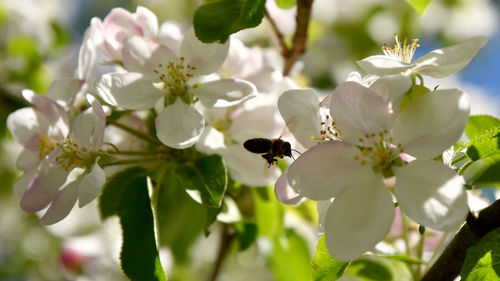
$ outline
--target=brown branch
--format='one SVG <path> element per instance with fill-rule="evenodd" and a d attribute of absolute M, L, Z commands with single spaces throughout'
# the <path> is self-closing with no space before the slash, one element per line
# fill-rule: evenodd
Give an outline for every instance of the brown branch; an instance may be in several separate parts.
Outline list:
<path fill-rule="evenodd" d="M 290 51 L 289 50 L 284 39 L 284 37 L 282 33 L 279 29 L 276 23 L 269 13 L 266 7 L 265 12 L 265 16 L 271 25 L 271 26 L 273 30 L 276 35 L 278 42 L 281 48 L 281 52 L 282 56 L 285 56 L 286 53 Z"/>
<path fill-rule="evenodd" d="M 273 29 L 276 34 L 278 40 L 282 50 L 281 51 L 282 56 L 284 59 L 284 64 L 283 75 L 288 76 L 292 67 L 301 55 L 305 52 L 306 48 L 307 34 L 309 25 L 312 6 L 313 0 L 297 0 L 297 5 L 296 28 L 293 38 L 291 48 L 287 47 L 282 33 L 278 28 L 274 20 L 273 20 L 266 9 L 265 15 L 270 22 Z"/>
<path fill-rule="evenodd" d="M 424 276 L 421 281 L 442 281 L 453 280 L 459 275 L 463 265 L 468 248 L 475 244 L 484 236 L 491 231 L 499 227 L 500 227 L 500 200 L 498 200 L 481 211 L 476 218 L 471 212 L 467 218 L 467 222 L 461 229 L 447 247 L 439 258 Z"/>
<path fill-rule="evenodd" d="M 216 281 L 219 274 L 222 267 L 223 263 L 224 260 L 227 255 L 231 245 L 236 236 L 234 233 L 230 233 L 229 228 L 227 224 L 223 224 L 223 228 L 222 230 L 220 243 L 219 247 L 219 251 L 214 266 L 212 273 L 210 277 L 209 281 Z"/>

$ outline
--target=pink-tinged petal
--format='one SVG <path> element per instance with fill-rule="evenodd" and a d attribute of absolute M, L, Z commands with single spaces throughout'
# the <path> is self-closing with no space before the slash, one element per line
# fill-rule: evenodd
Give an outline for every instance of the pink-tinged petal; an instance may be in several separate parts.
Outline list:
<path fill-rule="evenodd" d="M 112 73 L 103 75 L 96 86 L 99 96 L 107 103 L 114 106 L 118 106 L 127 109 L 151 109 L 155 104 L 165 93 L 153 86 L 153 81 L 144 78 L 144 76 L 140 73 L 131 72 L 129 73 Z"/>
<path fill-rule="evenodd" d="M 192 93 L 199 98 L 200 101 L 204 106 L 209 108 L 214 107 L 216 108 L 221 107 L 227 107 L 239 104 L 249 98 L 253 97 L 256 93 L 256 89 L 254 85 L 244 80 L 238 79 L 223 79 L 197 84 L 199 86 L 191 88 Z"/>
<path fill-rule="evenodd" d="M 480 36 L 478 36 L 458 44 L 440 49 L 437 49 L 427 54 L 415 61 L 416 66 L 413 71 L 420 74 L 436 78 L 442 78 L 451 74 L 459 71 L 466 66 L 479 51 L 487 42 L 487 38 Z"/>
<path fill-rule="evenodd" d="M 101 167 L 97 164 L 97 160 L 90 172 L 84 176 L 78 187 L 78 193 L 79 207 L 83 207 L 99 196 L 101 192 L 103 186 L 105 182 L 105 176 L 104 172 Z"/>
<path fill-rule="evenodd" d="M 195 109 L 193 107 L 186 104 L 179 98 L 171 105 L 166 107 L 156 118 L 156 124 L 157 136 L 161 142 L 170 147 L 178 149 L 186 148 L 192 146 L 199 138 L 203 130 L 205 121 L 202 115 Z"/>
<path fill-rule="evenodd" d="M 275 106 L 262 106 L 256 107 L 250 110 L 243 110 L 232 116 L 232 122 L 230 127 L 227 132 L 231 138 L 241 143 L 242 143 L 251 138 L 278 138 L 285 125 Z"/>
<path fill-rule="evenodd" d="M 226 150 L 221 153 L 231 178 L 245 185 L 258 187 L 271 185 L 276 181 L 281 173 L 280 169 L 275 166 L 268 167 L 268 163 L 260 155 L 251 153 L 245 150 L 241 144 L 229 145 Z"/>
<path fill-rule="evenodd" d="M 37 167 L 33 169 L 24 171 L 23 175 L 21 176 L 14 182 L 13 187 L 13 193 L 15 198 L 21 200 L 24 193 L 25 193 L 30 182 L 35 175 L 37 171 Z"/>
<path fill-rule="evenodd" d="M 276 198 L 282 203 L 287 204 L 297 204 L 301 202 L 306 199 L 306 198 L 293 190 L 288 183 L 288 170 L 285 170 L 278 179 L 275 184 L 275 188 L 274 190 Z"/>
<path fill-rule="evenodd" d="M 50 122 L 45 115 L 44 115 L 30 107 L 26 107 L 18 110 L 10 114 L 7 118 L 7 127 L 15 140 L 19 143 L 25 147 L 33 150 L 37 150 L 37 146 L 39 143 L 39 139 L 42 135 L 46 135 Z"/>
<path fill-rule="evenodd" d="M 457 89 L 446 89 L 431 92 L 412 101 L 400 112 L 393 127 L 394 142 L 402 144 L 405 152 L 417 158 L 432 158 L 439 155 L 457 141 L 462 134 L 469 117 L 470 105 L 470 99 L 465 93 Z"/>
<path fill-rule="evenodd" d="M 48 225 L 56 223 L 60 221 L 66 217 L 72 209 L 78 197 L 78 187 L 82 180 L 84 174 L 84 170 L 79 168 L 74 168 L 68 176 L 68 179 L 59 191 L 55 195 L 48 209 L 45 213 L 40 220 L 41 224 Z"/>
<path fill-rule="evenodd" d="M 357 258 L 365 252 L 373 249 L 377 243 L 381 241 L 388 233 L 394 218 L 395 213 L 391 195 L 387 188 L 382 182 L 380 178 L 373 178 L 368 181 L 359 183 L 351 186 L 335 199 L 328 209 L 325 218 L 325 244 L 330 254 L 336 259 L 342 261 L 349 261 Z"/>
<path fill-rule="evenodd" d="M 379 76 L 383 76 L 401 73 L 414 66 L 402 62 L 398 59 L 383 55 L 378 55 L 374 56 L 371 56 L 362 60 L 356 62 L 359 66 L 369 74 L 374 74 Z"/>
<path fill-rule="evenodd" d="M 288 182 L 293 189 L 302 195 L 315 200 L 325 200 L 340 195 L 345 189 L 359 181 L 365 181 L 369 178 L 376 177 L 369 165 L 361 165 L 359 160 L 355 160 L 355 156 L 359 156 L 360 152 L 356 146 L 345 142 L 335 141 L 328 141 L 315 146 L 304 153 L 293 163 L 288 168 Z"/>
<path fill-rule="evenodd" d="M 300 144 L 307 148 L 312 147 L 318 143 L 317 139 L 321 137 L 320 133 L 321 127 L 321 121 L 319 105 L 319 100 L 313 90 L 289 90 L 280 95 L 278 101 L 278 108 L 287 127 Z"/>
<path fill-rule="evenodd" d="M 379 94 L 388 105 L 392 112 L 398 113 L 400 106 L 405 94 L 409 91 L 412 86 L 412 80 L 405 75 L 399 74 L 397 75 L 391 75 L 382 77 L 376 80 L 369 88 L 373 90 Z"/>
<path fill-rule="evenodd" d="M 27 188 L 27 189 L 22 198 L 21 203 L 21 208 L 28 212 L 35 212 L 41 210 L 47 206 L 53 198 L 55 194 L 65 181 L 68 173 L 58 164 L 50 164 L 46 162 L 42 162 L 37 172 L 33 177 Z"/>
<path fill-rule="evenodd" d="M 336 88 L 332 94 L 330 111 L 337 128 L 340 132 L 344 140 L 353 143 L 363 145 L 362 139 L 366 139 L 367 135 L 378 134 L 378 133 L 389 129 L 392 119 L 392 115 L 387 104 L 380 95 L 374 91 L 355 82 L 344 82 Z"/>
<path fill-rule="evenodd" d="M 158 20 L 156 16 L 153 12 L 146 8 L 142 6 L 138 6 L 136 10 L 136 18 L 138 23 L 141 27 L 143 32 L 143 36 L 150 38 L 155 38 L 158 32 Z"/>
<path fill-rule="evenodd" d="M 218 70 L 222 65 L 228 53 L 229 45 L 229 40 L 222 44 L 217 43 L 209 44 L 205 44 L 197 39 L 192 28 L 185 33 L 184 38 L 181 44 L 179 56 L 185 58 L 185 64 L 196 68 L 193 72 L 195 76 L 209 74 Z"/>
<path fill-rule="evenodd" d="M 46 97 L 50 99 L 58 102 L 64 105 L 73 103 L 75 99 L 83 84 L 82 80 L 71 78 L 61 78 L 63 79 L 58 79 L 51 83 L 46 93 Z M 64 111 L 58 113 L 65 115 Z"/>
<path fill-rule="evenodd" d="M 467 195 L 463 186 L 463 181 L 461 177 L 455 174 L 455 172 L 441 163 L 431 160 L 416 160 L 403 167 L 395 169 L 396 181 L 394 192 L 402 210 L 411 218 L 419 224 L 438 230 L 442 230 L 451 231 L 455 230 L 464 222 L 468 212 L 467 199 Z"/>
<path fill-rule="evenodd" d="M 143 36 L 143 31 L 139 23 L 135 18 L 133 14 L 122 8 L 114 8 L 104 19 L 102 25 L 102 34 L 104 38 L 104 44 L 109 54 L 115 59 L 121 59 L 121 50 L 123 42 L 126 39 L 130 36 L 135 35 Z"/>
<path fill-rule="evenodd" d="M 313 90 L 288 90 L 281 95 L 278 100 L 278 108 L 282 117 L 285 121 L 288 128 L 300 144 L 307 148 L 312 147 L 318 143 L 317 139 L 321 137 L 320 132 L 321 128 L 320 105 L 318 97 Z M 316 140 L 311 137 L 317 138 Z"/>
<path fill-rule="evenodd" d="M 51 126 L 56 128 L 60 131 L 60 135 L 65 136 L 68 132 L 68 120 L 65 109 L 52 99 L 39 95 L 30 90 L 23 90 L 22 94 L 25 99 L 37 107 L 35 108 L 42 113 L 47 117 L 49 121 Z"/>
<path fill-rule="evenodd" d="M 154 77 L 155 81 L 160 81 L 160 76 L 162 73 L 166 74 L 168 70 L 166 67 L 168 66 L 169 62 L 175 62 L 175 54 L 168 48 L 150 39 L 138 36 L 133 36 L 124 41 L 122 52 L 122 57 L 124 66 L 128 71 L 141 73 L 147 77 Z"/>

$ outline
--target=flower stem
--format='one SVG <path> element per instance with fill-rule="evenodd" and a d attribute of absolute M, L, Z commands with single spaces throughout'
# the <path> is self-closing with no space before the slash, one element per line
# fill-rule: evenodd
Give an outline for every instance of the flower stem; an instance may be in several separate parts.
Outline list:
<path fill-rule="evenodd" d="M 129 127 L 114 120 L 107 117 L 106 122 L 119 128 L 141 139 L 156 145 L 162 145 L 162 143 L 156 139 L 144 133 Z"/>
<path fill-rule="evenodd" d="M 216 281 L 222 267 L 223 262 L 227 255 L 229 251 L 231 245 L 233 241 L 236 237 L 236 235 L 229 232 L 229 227 L 227 224 L 223 224 L 223 227 L 220 239 L 219 251 L 215 263 L 212 273 L 210 277 L 209 281 Z"/>
<path fill-rule="evenodd" d="M 426 232 L 422 233 L 417 246 L 417 252 L 416 254 L 418 259 L 421 260 L 422 260 L 423 256 L 424 243 L 425 237 L 425 233 Z M 417 264 L 416 267 L 416 275 L 418 279 L 420 279 L 422 272 L 422 264 Z"/>

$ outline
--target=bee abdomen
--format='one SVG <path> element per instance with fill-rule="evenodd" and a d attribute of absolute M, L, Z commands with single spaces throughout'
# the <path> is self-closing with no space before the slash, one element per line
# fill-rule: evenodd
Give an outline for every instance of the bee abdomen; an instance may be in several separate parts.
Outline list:
<path fill-rule="evenodd" d="M 268 153 L 269 151 L 272 147 L 272 141 L 268 139 L 262 138 L 254 138 L 248 140 L 244 142 L 244 148 L 253 153 Z"/>

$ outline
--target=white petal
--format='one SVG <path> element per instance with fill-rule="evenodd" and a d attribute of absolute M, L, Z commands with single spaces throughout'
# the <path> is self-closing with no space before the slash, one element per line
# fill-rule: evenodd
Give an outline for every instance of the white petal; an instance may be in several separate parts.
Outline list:
<path fill-rule="evenodd" d="M 228 53 L 229 45 L 229 40 L 222 44 L 217 43 L 205 44 L 197 39 L 192 28 L 186 32 L 186 33 L 180 47 L 180 56 L 185 58 L 185 63 L 195 67 L 194 72 L 195 76 L 209 74 L 218 70 L 222 65 Z"/>
<path fill-rule="evenodd" d="M 288 128 L 294 136 L 304 147 L 309 148 L 317 144 L 317 141 L 311 137 L 320 138 L 321 123 L 320 110 L 319 108 L 320 104 L 318 97 L 313 90 L 288 90 L 281 95 L 278 100 L 278 108 L 282 117 L 285 121 Z"/>
<path fill-rule="evenodd" d="M 318 214 L 318 232 L 319 234 L 323 234 L 325 230 L 325 223 L 327 211 L 330 206 L 334 200 L 333 197 L 332 199 L 326 200 L 321 200 L 317 201 L 317 206 L 316 206 Z"/>
<path fill-rule="evenodd" d="M 70 78 L 61 78 L 63 79 L 58 79 L 51 83 L 49 88 L 46 93 L 46 97 L 47 97 L 55 101 L 60 101 L 64 104 L 73 103 L 74 99 L 75 99 L 77 94 L 80 90 L 83 84 L 82 80 Z"/>
<path fill-rule="evenodd" d="M 101 167 L 97 164 L 97 160 L 93 167 L 90 173 L 86 174 L 83 178 L 81 182 L 78 187 L 78 192 L 79 208 L 84 206 L 99 196 L 100 193 L 105 182 L 105 176 L 104 172 Z"/>
<path fill-rule="evenodd" d="M 52 201 L 48 209 L 40 220 L 42 224 L 49 225 L 58 222 L 67 216 L 73 207 L 77 199 L 78 195 L 78 186 L 83 178 L 83 169 L 75 168 L 70 173 L 68 176 L 68 179 L 60 191 L 57 192 Z"/>
<path fill-rule="evenodd" d="M 245 150 L 242 144 L 229 145 L 224 153 L 221 153 L 231 178 L 243 184 L 250 186 L 267 186 L 275 182 L 278 178 L 281 172 L 280 169 L 275 166 L 268 167 L 268 163 L 260 155 L 251 153 Z"/>
<path fill-rule="evenodd" d="M 178 23 L 166 21 L 162 23 L 158 34 L 156 39 L 158 42 L 172 50 L 174 54 L 179 54 L 179 48 L 183 38 L 183 34 L 182 33 L 181 28 Z"/>
<path fill-rule="evenodd" d="M 306 198 L 293 190 L 288 183 L 288 170 L 285 170 L 278 179 L 275 184 L 275 190 L 274 188 L 275 195 L 278 200 L 279 201 L 285 204 L 297 204 L 305 199 Z"/>
<path fill-rule="evenodd" d="M 19 155 L 16 164 L 17 168 L 24 171 L 29 170 L 36 169 L 39 165 L 42 159 L 40 159 L 38 150 L 27 149 L 23 149 Z"/>
<path fill-rule="evenodd" d="M 369 165 L 361 165 L 359 161 L 355 160 L 355 156 L 360 154 L 360 150 L 353 145 L 345 142 L 335 141 L 329 141 L 313 147 L 304 153 L 293 163 L 288 168 L 288 182 L 293 189 L 302 195 L 315 200 L 323 200 L 332 198 L 342 193 L 344 189 L 354 184 L 359 180 L 364 181 L 368 178 L 376 176 Z"/>
<path fill-rule="evenodd" d="M 118 106 L 127 109 L 151 109 L 159 99 L 163 96 L 163 92 L 153 86 L 153 81 L 144 78 L 143 74 L 131 72 L 129 73 L 112 73 L 103 75 L 101 79 L 96 86 L 99 96 L 107 103 L 114 106 Z"/>
<path fill-rule="evenodd" d="M 451 169 L 441 163 L 431 160 L 415 160 L 404 167 L 395 169 L 396 183 L 394 191 L 401 208 L 407 215 L 418 223 L 437 230 L 442 230 L 451 231 L 455 230 L 464 222 L 468 212 L 467 200 L 467 196 L 463 186 L 463 182 L 461 177 L 456 175 Z"/>
<path fill-rule="evenodd" d="M 361 144 L 360 139 L 365 138 L 366 135 L 377 134 L 382 131 L 387 130 L 390 126 L 392 115 L 387 104 L 384 101 L 381 96 L 374 91 L 355 82 L 345 82 L 338 86 L 332 94 L 330 111 L 338 129 L 342 135 L 343 139 L 349 142 Z"/>
<path fill-rule="evenodd" d="M 143 36 L 150 38 L 155 38 L 158 32 L 158 20 L 156 16 L 153 12 L 146 8 L 142 6 L 138 6 L 136 10 L 136 18 L 139 24 L 142 28 L 143 34 Z"/>
<path fill-rule="evenodd" d="M 226 148 L 224 141 L 224 134 L 212 127 L 206 126 L 203 131 L 199 139 L 196 143 L 196 150 L 206 154 L 211 154 L 216 153 L 221 150 Z"/>
<path fill-rule="evenodd" d="M 465 67 L 478 52 L 487 42 L 487 38 L 479 36 L 458 44 L 440 49 L 437 49 L 427 54 L 415 61 L 416 67 L 412 70 L 422 75 L 430 76 L 436 78 L 442 78 L 458 71 Z"/>
<path fill-rule="evenodd" d="M 271 106 L 261 106 L 248 110 L 242 110 L 231 115 L 233 119 L 230 127 L 227 131 L 231 138 L 241 143 L 242 143 L 251 138 L 278 138 L 285 125 L 282 118 L 279 114 L 275 105 Z"/>
<path fill-rule="evenodd" d="M 46 162 L 42 162 L 39 169 L 30 182 L 25 193 L 24 194 L 21 201 L 21 205 L 22 209 L 28 212 L 35 212 L 41 210 L 47 206 L 53 198 L 55 194 L 65 181 L 68 173 L 58 164 L 50 164 Z"/>
<path fill-rule="evenodd" d="M 371 56 L 362 60 L 356 62 L 358 65 L 369 74 L 374 74 L 379 76 L 383 76 L 388 75 L 401 73 L 408 69 L 410 69 L 413 65 L 406 64 L 395 58 L 390 57 L 383 55 L 377 55 L 375 56 Z"/>
<path fill-rule="evenodd" d="M 99 149 L 103 142 L 105 126 L 105 115 L 101 106 L 95 99 L 93 99 L 92 106 L 81 113 L 72 120 L 72 135 L 75 142 L 80 145 L 88 149 L 96 150 Z"/>
<path fill-rule="evenodd" d="M 379 94 L 389 106 L 389 107 L 394 113 L 398 113 L 400 106 L 406 92 L 408 92 L 412 85 L 411 79 L 404 75 L 399 74 L 397 75 L 391 75 L 382 77 L 376 80 L 369 88 L 373 90 Z"/>
<path fill-rule="evenodd" d="M 156 77 L 156 81 L 160 81 L 160 73 L 167 73 L 167 67 L 169 62 L 175 62 L 175 54 L 168 48 L 150 39 L 139 36 L 133 36 L 125 40 L 123 45 L 122 54 L 123 64 L 128 71 L 141 73 L 146 76 Z M 158 71 L 158 74 L 154 71 Z"/>
<path fill-rule="evenodd" d="M 192 87 L 192 93 L 199 98 L 202 104 L 208 108 L 215 107 L 227 107 L 236 105 L 251 97 L 256 94 L 256 89 L 254 85 L 244 80 L 238 79 L 223 79 L 197 84 L 197 87 Z"/>
<path fill-rule="evenodd" d="M 469 116 L 470 106 L 470 99 L 466 94 L 457 89 L 444 89 L 429 93 L 414 100 L 403 109 L 396 120 L 393 129 L 394 141 L 401 144 L 407 153 L 417 158 L 432 158 L 440 154 L 457 141 L 463 132 Z"/>
<path fill-rule="evenodd" d="M 199 138 L 204 127 L 204 118 L 196 109 L 186 104 L 179 98 L 175 101 L 173 105 L 168 106 L 156 117 L 156 125 L 157 135 L 161 142 L 170 147 L 180 149 L 189 147 L 195 143 Z"/>
<path fill-rule="evenodd" d="M 377 243 L 381 241 L 387 234 L 391 226 L 395 214 L 394 207 L 390 193 L 387 188 L 382 182 L 380 178 L 372 178 L 370 181 L 364 182 L 351 186 L 335 199 L 328 209 L 325 218 L 325 243 L 330 254 L 336 259 L 342 261 L 349 261 L 357 258 L 365 252 L 373 249 Z"/>
<path fill-rule="evenodd" d="M 94 68 L 96 63 L 97 55 L 97 51 L 96 47 L 102 43 L 102 22 L 97 18 L 93 18 L 91 24 L 85 32 L 80 49 L 79 49 L 77 74 L 78 80 L 87 80 L 91 77 L 90 73 Z"/>

